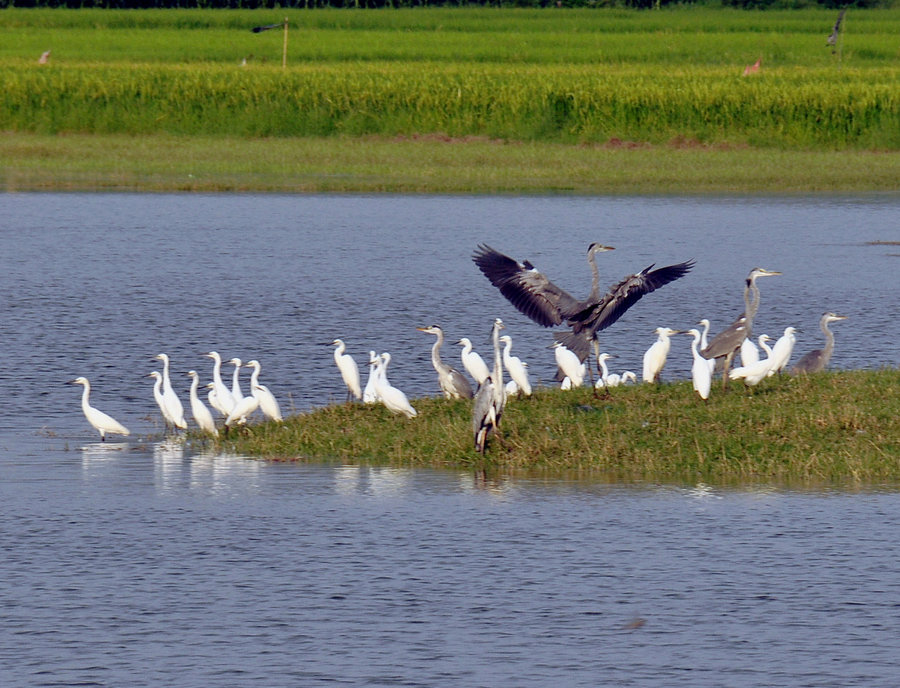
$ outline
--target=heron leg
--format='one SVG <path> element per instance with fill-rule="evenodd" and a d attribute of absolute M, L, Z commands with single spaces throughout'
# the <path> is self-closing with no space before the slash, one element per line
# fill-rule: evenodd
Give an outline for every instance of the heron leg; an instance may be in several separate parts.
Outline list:
<path fill-rule="evenodd" d="M 727 389 L 728 385 L 729 376 L 729 372 L 731 365 L 732 360 L 737 350 L 734 350 L 726 355 L 723 370 L 723 389 Z"/>

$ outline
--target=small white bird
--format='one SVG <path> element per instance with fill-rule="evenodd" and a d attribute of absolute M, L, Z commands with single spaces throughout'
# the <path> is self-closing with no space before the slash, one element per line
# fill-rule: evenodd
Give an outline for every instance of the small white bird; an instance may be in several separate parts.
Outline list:
<path fill-rule="evenodd" d="M 231 395 L 234 406 L 229 414 L 230 415 L 241 401 L 245 398 L 241 388 L 239 376 L 240 374 L 240 370 L 243 364 L 241 359 L 236 357 L 231 359 L 228 363 L 235 366 L 232 377 Z"/>
<path fill-rule="evenodd" d="M 186 374 L 192 379 L 189 395 L 191 411 L 195 422 L 201 430 L 214 436 L 218 436 L 218 432 L 212 415 L 208 408 L 203 404 L 198 395 L 199 377 L 197 371 L 191 370 Z"/>
<path fill-rule="evenodd" d="M 503 363 L 512 380 L 516 383 L 518 390 L 526 396 L 532 395 L 532 388 L 528 377 L 527 366 L 519 357 L 511 355 L 512 338 L 508 335 L 502 335 L 499 340 L 504 344 L 503 355 Z"/>
<path fill-rule="evenodd" d="M 259 406 L 259 400 L 257 396 L 251 393 L 249 396 L 242 397 L 225 421 L 226 428 L 230 428 L 237 424 L 245 424 L 250 416 L 256 411 Z"/>
<path fill-rule="evenodd" d="M 554 342 L 553 347 L 556 362 L 561 372 L 564 377 L 561 386 L 562 389 L 568 389 L 582 386 L 586 372 L 586 368 L 585 364 L 581 362 L 576 354 L 559 342 Z M 568 383 L 565 382 L 568 377 Z"/>
<path fill-rule="evenodd" d="M 105 433 L 127 435 L 131 434 L 127 428 L 107 414 L 90 405 L 89 398 L 91 388 L 88 379 L 84 377 L 79 377 L 69 382 L 69 384 L 79 384 L 84 386 L 83 390 L 81 404 L 84 415 L 90 424 L 100 433 L 101 441 L 105 441 Z"/>
<path fill-rule="evenodd" d="M 172 424 L 177 428 L 186 429 L 187 423 L 184 417 L 184 409 L 182 403 L 174 391 L 170 381 L 169 372 L 169 357 L 164 353 L 160 353 L 155 358 L 163 361 L 162 386 L 162 396 Z"/>
<path fill-rule="evenodd" d="M 482 384 L 490 375 L 490 371 L 487 365 L 481 356 L 473 350 L 472 342 L 467 338 L 463 337 L 457 343 L 463 346 L 461 353 L 461 361 L 465 369 L 478 385 Z"/>
<path fill-rule="evenodd" d="M 251 394 L 257 397 L 259 404 L 259 408 L 265 416 L 277 422 L 283 422 L 283 417 L 278 402 L 272 393 L 266 386 L 259 383 L 258 379 L 262 365 L 256 360 L 251 360 L 245 366 L 253 369 L 250 382 L 251 388 Z"/>
<path fill-rule="evenodd" d="M 770 357 L 772 362 L 769 374 L 770 376 L 784 371 L 790 360 L 796 341 L 796 328 L 788 326 L 784 331 L 783 335 L 774 343 Z"/>
<path fill-rule="evenodd" d="M 645 353 L 643 357 L 643 382 L 658 382 L 660 374 L 664 368 L 671 345 L 670 336 L 681 333 L 680 331 L 665 327 L 658 327 L 655 331 L 658 336 L 657 341 L 652 344 Z"/>
<path fill-rule="evenodd" d="M 48 64 L 51 53 L 51 50 L 47 50 L 41 54 L 38 60 L 38 64 Z"/>
<path fill-rule="evenodd" d="M 390 384 L 387 378 L 387 368 L 391 360 L 390 354 L 386 352 L 381 354 L 376 367 L 376 380 L 375 384 L 376 392 L 382 404 L 393 413 L 398 414 L 402 413 L 409 418 L 417 417 L 417 412 L 410 403 L 405 393 Z"/>
<path fill-rule="evenodd" d="M 157 371 L 153 371 L 146 376 L 154 378 L 153 392 L 154 398 L 164 419 L 167 431 L 170 426 L 174 428 L 175 426 L 174 420 L 169 409 L 166 404 L 162 389 L 163 381 L 162 375 Z"/>
<path fill-rule="evenodd" d="M 702 336 L 700 331 L 696 329 L 691 329 L 684 333 L 693 336 L 691 347 L 693 361 L 691 371 L 693 388 L 703 400 L 708 399 L 710 393 L 712 378 L 712 371 L 707 361 L 699 352 L 702 340 Z"/>
<path fill-rule="evenodd" d="M 741 366 L 749 366 L 757 363 L 760 359 L 760 354 L 759 349 L 755 343 L 748 337 L 741 342 L 740 352 Z"/>
<path fill-rule="evenodd" d="M 594 385 L 596 389 L 602 389 L 606 387 L 613 387 L 619 385 L 620 379 L 617 374 L 611 383 L 611 378 L 606 361 L 615 356 L 605 352 L 597 355 L 597 361 L 600 372 L 600 376 Z"/>
<path fill-rule="evenodd" d="M 221 375 L 221 366 L 222 362 L 220 354 L 214 350 L 204 355 L 214 360 L 212 391 L 207 395 L 211 405 L 223 416 L 227 417 L 233 408 L 234 402 L 230 391 L 223 381 Z"/>
<path fill-rule="evenodd" d="M 335 362 L 339 370 L 344 383 L 347 388 L 347 401 L 351 401 L 351 395 L 358 400 L 362 398 L 362 391 L 358 367 L 355 361 L 350 355 L 345 353 L 346 349 L 345 343 L 340 339 L 336 339 L 330 344 L 336 347 L 333 354 Z"/>
<path fill-rule="evenodd" d="M 369 351 L 369 372 L 367 382 L 363 391 L 363 402 L 366 404 L 374 404 L 379 401 L 377 393 L 375 389 L 375 378 L 377 365 L 379 360 L 375 351 Z"/>
<path fill-rule="evenodd" d="M 731 370 L 729 373 L 729 379 L 743 379 L 746 386 L 755 386 L 769 375 L 772 365 L 772 359 L 768 357 L 748 366 L 742 366 Z M 772 339 L 767 335 L 763 334 L 759 338 L 760 343 L 766 342 Z"/>
<path fill-rule="evenodd" d="M 702 319 L 697 323 L 703 327 L 701 334 L 700 347 L 700 351 L 702 351 L 708 347 L 708 336 L 710 328 L 710 321 L 707 319 Z M 705 359 L 710 370 L 711 377 L 715 373 L 716 363 L 716 359 Z"/>

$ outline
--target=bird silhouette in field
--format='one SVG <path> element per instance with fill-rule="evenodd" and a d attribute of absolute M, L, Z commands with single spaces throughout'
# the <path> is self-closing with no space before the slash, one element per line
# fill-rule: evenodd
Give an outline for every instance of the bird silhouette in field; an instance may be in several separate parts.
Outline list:
<path fill-rule="evenodd" d="M 761 56 L 756 62 L 751 65 L 746 66 L 743 71 L 743 75 L 746 76 L 759 72 L 761 64 Z"/>

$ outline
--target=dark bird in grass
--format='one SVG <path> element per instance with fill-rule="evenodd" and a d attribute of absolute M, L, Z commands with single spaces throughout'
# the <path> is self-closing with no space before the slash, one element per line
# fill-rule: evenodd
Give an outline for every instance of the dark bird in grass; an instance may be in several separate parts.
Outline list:
<path fill-rule="evenodd" d="M 827 39 L 827 44 L 833 47 L 835 47 L 839 38 L 842 21 L 847 9 L 846 7 L 840 11 L 837 19 L 834 25 L 833 30 L 829 37 Z"/>
<path fill-rule="evenodd" d="M 640 272 L 627 276 L 609 288 L 605 294 L 601 294 L 598 269 L 594 260 L 597 253 L 613 250 L 611 247 L 593 243 L 588 248 L 587 257 L 593 276 L 591 291 L 587 298 L 580 301 L 556 285 L 528 261 L 520 262 L 484 244 L 479 245 L 472 259 L 488 279 L 516 308 L 539 325 L 549 327 L 567 324 L 572 330 L 555 334 L 555 339 L 577 355 L 582 362 L 589 356 L 592 342 L 600 331 L 612 325 L 643 296 L 687 274 L 694 265 L 694 260 L 654 269 L 652 264 Z"/>

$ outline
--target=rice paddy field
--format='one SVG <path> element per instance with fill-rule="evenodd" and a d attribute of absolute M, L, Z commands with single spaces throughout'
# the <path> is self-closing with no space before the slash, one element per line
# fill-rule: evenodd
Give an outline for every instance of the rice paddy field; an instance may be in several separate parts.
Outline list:
<path fill-rule="evenodd" d="M 799 152 L 846 152 L 853 179 L 874 171 L 873 189 L 888 189 L 900 175 L 900 10 L 849 10 L 837 45 L 825 44 L 837 13 L 828 10 L 752 11 L 686 7 L 663 11 L 454 9 L 269 11 L 213 10 L 6 10 L 0 14 L 0 153 L 19 161 L 18 180 L 34 159 L 27 151 L 47 147 L 50 136 L 157 136 L 245 142 L 263 139 L 390 140 L 402 147 L 415 137 L 437 137 L 455 143 L 494 141 L 538 143 L 543 145 L 730 149 L 738 159 L 743 149 Z M 282 66 L 284 31 L 251 32 L 251 27 L 286 21 L 288 26 L 286 66 Z M 17 146 L 26 136 L 39 137 L 33 146 Z M 480 153 L 464 165 L 484 163 Z M 481 190 L 477 180 L 461 190 Z M 758 61 L 759 71 L 743 73 Z M 50 50 L 44 65 L 37 58 Z"/>

